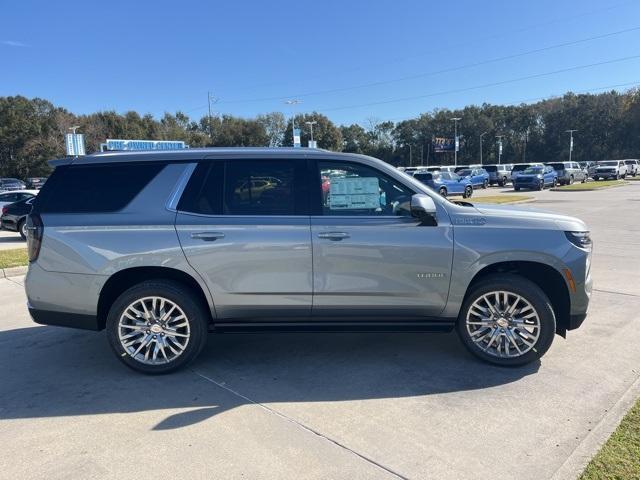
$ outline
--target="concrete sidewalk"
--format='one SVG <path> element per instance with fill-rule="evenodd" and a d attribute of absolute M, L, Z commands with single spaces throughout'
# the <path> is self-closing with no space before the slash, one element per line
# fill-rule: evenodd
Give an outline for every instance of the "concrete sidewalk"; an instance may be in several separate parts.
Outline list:
<path fill-rule="evenodd" d="M 480 363 L 466 353 L 454 335 L 378 334 L 304 334 L 212 336 L 202 357 L 187 371 L 164 377 L 141 376 L 126 369 L 112 356 L 103 333 L 38 326 L 29 321 L 20 277 L 0 279 L 0 437 L 4 458 L 3 475 L 9 478 L 276 478 L 391 478 L 512 479 L 574 478 L 640 392 L 640 259 L 640 184 L 605 191 L 580 193 L 536 192 L 537 203 L 525 208 L 545 208 L 582 217 L 592 228 L 595 245 L 593 268 L 595 286 L 590 313 L 582 328 L 556 340 L 542 362 L 518 369 L 503 369 Z"/>

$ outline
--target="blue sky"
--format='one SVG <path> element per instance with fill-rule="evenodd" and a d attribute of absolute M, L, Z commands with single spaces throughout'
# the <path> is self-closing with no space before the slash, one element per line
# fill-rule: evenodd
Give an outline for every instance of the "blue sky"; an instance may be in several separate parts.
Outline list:
<path fill-rule="evenodd" d="M 296 111 L 321 111 L 338 123 L 365 123 L 369 118 L 401 120 L 435 108 L 453 108 L 482 103 L 516 103 L 573 91 L 587 91 L 618 84 L 640 84 L 640 56 L 640 42 L 640 2 L 635 0 L 538 0 L 534 2 L 458 0 L 454 2 L 414 1 L 339 1 L 305 2 L 253 1 L 111 1 L 107 2 L 4 0 L 0 6 L 0 96 L 21 94 L 28 97 L 41 96 L 78 114 L 107 109 L 159 114 L 180 110 L 197 119 L 207 113 L 207 90 L 220 99 L 213 110 L 248 117 L 271 111 L 293 112 L 283 103 L 286 98 L 300 98 Z M 511 82 L 519 78 L 620 59 L 625 60 Z"/>

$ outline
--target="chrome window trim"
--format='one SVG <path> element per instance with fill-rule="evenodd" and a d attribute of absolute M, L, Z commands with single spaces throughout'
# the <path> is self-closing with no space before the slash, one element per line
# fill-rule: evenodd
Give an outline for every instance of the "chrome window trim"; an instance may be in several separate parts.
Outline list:
<path fill-rule="evenodd" d="M 196 167 L 197 167 L 197 163 L 189 163 L 181 175 L 166 203 L 166 209 L 173 212 L 177 212 L 177 206 L 182 195 L 185 189 L 187 184 L 191 177 Z"/>

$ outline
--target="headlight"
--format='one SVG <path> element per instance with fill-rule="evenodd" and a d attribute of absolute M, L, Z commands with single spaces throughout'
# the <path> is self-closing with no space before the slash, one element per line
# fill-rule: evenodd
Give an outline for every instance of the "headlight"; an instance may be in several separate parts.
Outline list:
<path fill-rule="evenodd" d="M 575 245 L 580 248 L 586 249 L 590 249 L 592 245 L 592 242 L 589 231 L 576 232 L 572 231 L 565 231 L 565 234 L 568 240 Z"/>

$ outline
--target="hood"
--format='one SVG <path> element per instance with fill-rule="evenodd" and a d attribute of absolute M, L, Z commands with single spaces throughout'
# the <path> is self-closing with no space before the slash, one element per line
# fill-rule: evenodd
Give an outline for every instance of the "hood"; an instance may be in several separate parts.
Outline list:
<path fill-rule="evenodd" d="M 581 220 L 577 218 L 537 209 L 524 209 L 511 206 L 503 206 L 474 203 L 475 210 L 484 216 L 487 224 L 495 221 L 507 224 L 511 223 L 518 227 L 540 228 L 553 229 L 567 231 L 585 231 L 589 230 L 586 224 Z"/>

